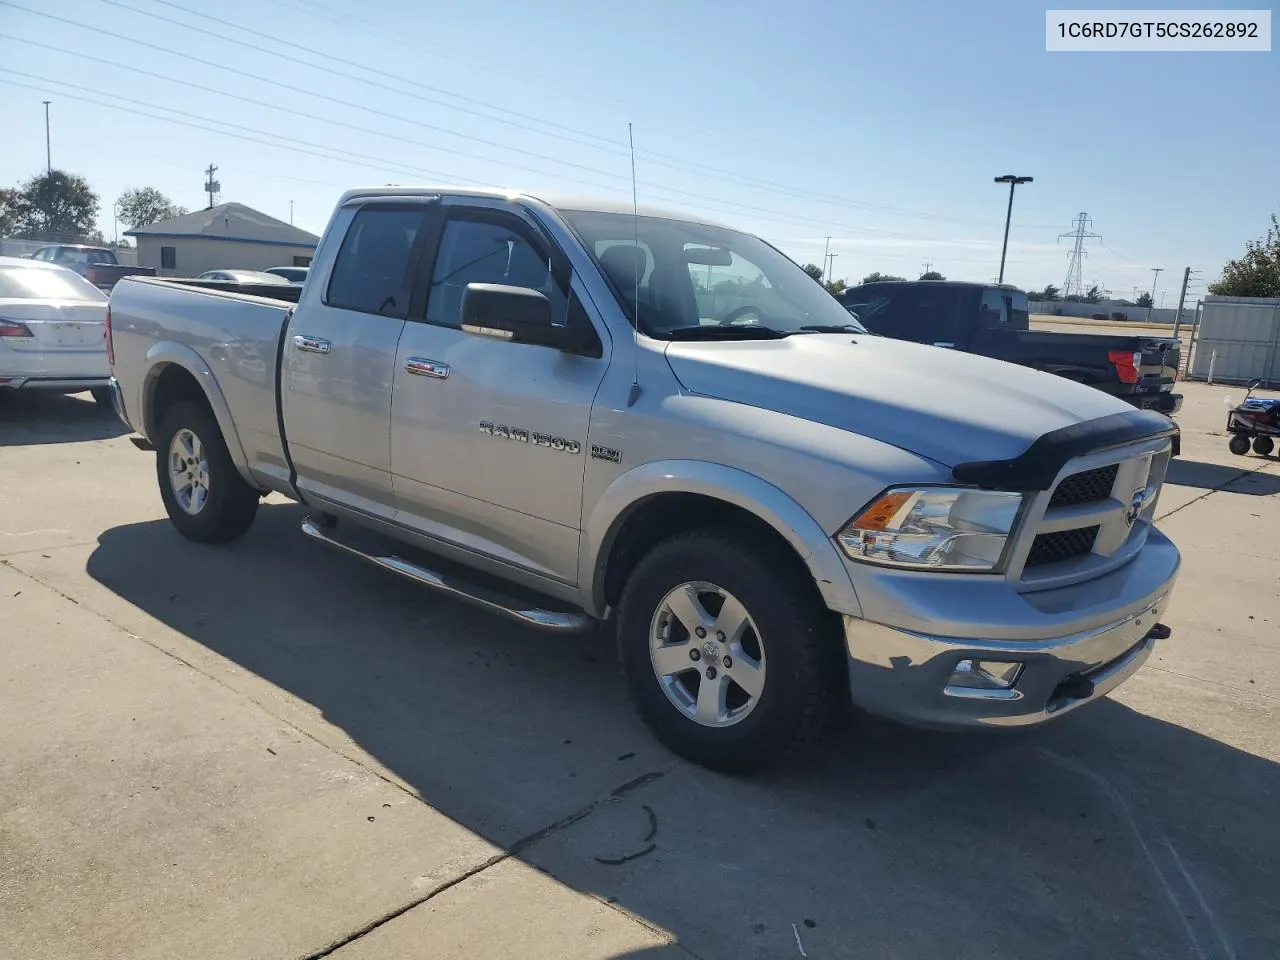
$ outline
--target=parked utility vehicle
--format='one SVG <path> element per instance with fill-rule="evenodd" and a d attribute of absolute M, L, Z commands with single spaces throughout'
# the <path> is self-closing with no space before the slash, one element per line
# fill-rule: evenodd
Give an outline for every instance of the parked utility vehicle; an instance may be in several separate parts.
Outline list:
<path fill-rule="evenodd" d="M 872 336 L 793 262 L 758 237 L 676 215 L 501 192 L 389 187 L 350 191 L 340 199 L 304 286 L 245 291 L 126 278 L 111 297 L 108 339 L 120 413 L 155 449 L 159 490 L 174 526 L 193 541 L 225 542 L 247 531 L 264 492 L 277 491 L 311 507 L 302 532 L 430 587 L 552 632 L 614 623 L 628 688 L 640 715 L 662 741 L 688 758 L 719 769 L 751 769 L 817 732 L 842 699 L 904 721 L 952 728 L 1035 724 L 1097 699 L 1137 670 L 1167 629 L 1161 623 L 1180 563 L 1177 548 L 1151 525 L 1177 427 L 1166 417 L 1053 375 L 977 356 Z"/>

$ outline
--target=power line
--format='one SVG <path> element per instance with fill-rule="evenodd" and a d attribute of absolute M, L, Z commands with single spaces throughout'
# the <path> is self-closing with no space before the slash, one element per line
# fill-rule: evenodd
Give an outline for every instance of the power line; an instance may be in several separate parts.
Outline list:
<path fill-rule="evenodd" d="M 318 50 L 221 21 L 216 22 L 259 38 L 304 51 L 327 61 L 334 60 L 367 72 L 468 102 L 601 141 L 605 145 L 590 143 L 560 134 L 552 134 L 499 117 L 490 116 L 431 97 L 424 96 L 282 53 L 201 27 L 155 13 L 141 10 L 115 0 L 101 0 L 108 4 L 137 15 L 147 17 L 266 54 L 272 58 L 288 60 L 308 68 L 470 114 L 590 148 L 621 154 L 620 144 L 605 137 L 515 111 L 382 71 Z M 490 146 L 613 178 L 619 175 L 593 167 L 568 161 L 431 124 L 363 106 L 358 103 L 316 93 L 309 89 L 277 81 L 188 54 L 100 28 L 90 27 L 54 15 L 20 6 L 6 0 L 0 0 L 4 4 L 34 15 L 77 26 L 209 66 L 305 95 L 317 97 L 331 102 Z M 642 155 L 661 158 L 651 161 L 655 164 L 710 178 L 722 183 L 729 182 L 755 189 L 786 193 L 798 197 L 896 216 L 945 222 L 983 223 L 987 222 L 911 211 L 900 208 L 837 197 L 817 191 L 799 189 L 773 181 L 749 177 L 664 154 L 641 151 Z M 648 183 L 643 184 L 698 198 L 706 194 Z M 193 16 L 208 17 L 167 0 L 155 1 Z M 903 234 L 904 238 L 927 239 Z M 888 232 L 879 232 L 885 236 L 895 236 Z"/>
<path fill-rule="evenodd" d="M 544 176 L 561 177 L 558 173 L 505 160 L 501 160 L 358 125 L 323 115 L 306 112 L 295 107 L 287 107 L 159 73 L 128 64 L 69 50 L 38 41 L 25 40 L 0 32 L 1 36 L 38 46 L 66 55 L 137 73 L 172 84 L 189 87 L 257 106 L 346 128 L 362 133 L 512 168 Z M 679 204 L 717 212 L 719 208 L 691 203 L 683 198 L 710 199 L 725 206 L 756 215 L 763 215 L 775 222 L 799 225 L 837 226 L 846 232 L 864 235 L 870 238 L 914 239 L 924 242 L 945 242 L 938 238 L 859 228 L 742 203 L 643 180 L 642 185 L 654 190 L 679 196 Z M 142 101 L 116 94 L 102 93 L 96 89 L 23 72 L 10 70 L 13 74 L 115 98 L 146 107 L 157 108 L 196 119 L 211 119 L 172 108 L 162 107 L 150 101 Z M 626 176 L 575 164 L 567 164 L 617 180 L 626 180 Z M 599 189 L 623 192 L 620 188 L 579 178 L 578 182 Z M 251 74 L 245 75 L 271 85 L 271 80 Z M 352 104 L 316 93 L 320 97 L 345 105 Z M 232 68 L 222 67 L 237 73 L 245 73 Z M 396 118 L 413 124 L 408 118 Z M 325 145 L 311 145 L 326 149 Z M 392 116 L 381 111 L 370 111 Z M 298 144 L 307 142 L 294 139 Z"/>

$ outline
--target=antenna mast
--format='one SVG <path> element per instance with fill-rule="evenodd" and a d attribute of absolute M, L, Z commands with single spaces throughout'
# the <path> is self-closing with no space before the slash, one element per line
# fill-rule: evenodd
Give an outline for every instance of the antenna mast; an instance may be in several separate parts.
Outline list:
<path fill-rule="evenodd" d="M 633 379 L 629 392 L 627 406 L 632 407 L 639 398 L 641 391 L 638 381 L 639 337 L 639 297 L 638 292 L 641 270 L 637 269 L 634 274 L 633 304 L 635 313 L 633 327 Z M 638 197 L 636 180 L 634 143 L 632 124 L 628 121 L 628 131 L 633 199 L 633 218 L 634 246 L 640 252 L 639 239 Z"/>

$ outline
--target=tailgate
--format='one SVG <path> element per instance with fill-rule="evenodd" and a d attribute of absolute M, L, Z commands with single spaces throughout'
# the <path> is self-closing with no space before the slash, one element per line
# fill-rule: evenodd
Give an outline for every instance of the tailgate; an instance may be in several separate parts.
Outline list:
<path fill-rule="evenodd" d="M 1141 340 L 1140 386 L 1146 390 L 1157 390 L 1169 387 L 1177 378 L 1180 367 L 1180 341 L 1172 338 L 1145 339 Z"/>

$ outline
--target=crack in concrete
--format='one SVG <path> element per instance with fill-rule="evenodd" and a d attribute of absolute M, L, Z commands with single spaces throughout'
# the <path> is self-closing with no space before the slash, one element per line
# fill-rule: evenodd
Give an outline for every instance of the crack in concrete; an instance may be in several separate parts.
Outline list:
<path fill-rule="evenodd" d="M 1192 505 L 1200 502 L 1218 492 L 1223 492 L 1225 487 L 1245 477 L 1264 471 L 1270 466 L 1270 462 L 1264 462 L 1259 467 L 1243 470 L 1238 474 L 1204 493 L 1164 514 L 1157 517 L 1157 522 L 1161 522 Z"/>

